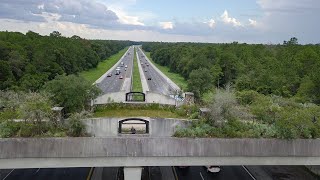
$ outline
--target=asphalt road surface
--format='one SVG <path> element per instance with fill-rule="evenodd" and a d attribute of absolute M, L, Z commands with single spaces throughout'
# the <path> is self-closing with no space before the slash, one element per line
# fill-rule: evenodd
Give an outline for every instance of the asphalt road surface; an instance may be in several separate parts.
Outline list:
<path fill-rule="evenodd" d="M 91 168 L 48 168 L 44 169 L 40 168 L 42 169 L 15 169 L 11 170 L 0 178 L 2 180 L 86 180 L 89 174 Z"/>
<path fill-rule="evenodd" d="M 134 50 L 133 46 L 131 46 L 122 60 L 118 60 L 124 62 L 123 68 L 119 63 L 119 66 L 121 70 L 121 71 L 120 75 L 116 75 L 116 68 L 111 71 L 112 76 L 110 77 L 105 77 L 98 86 L 103 92 L 103 93 L 118 92 L 121 90 L 125 77 L 130 78 L 132 75 L 133 60 L 134 54 Z M 125 69 L 125 65 L 127 65 L 128 66 L 126 72 Z M 118 78 L 122 75 L 123 79 Z"/>
<path fill-rule="evenodd" d="M 202 166 L 192 166 L 188 168 L 181 168 L 175 167 L 176 174 L 178 180 L 253 180 L 253 179 L 247 171 L 241 166 L 225 166 L 221 167 L 221 171 L 218 173 L 213 173 L 207 172 L 206 167 Z"/>
<path fill-rule="evenodd" d="M 146 59 L 146 55 L 138 48 L 137 47 L 138 54 L 143 71 L 147 80 L 147 83 L 150 91 L 155 92 L 166 95 L 173 95 L 176 93 L 174 89 L 168 84 L 167 80 L 160 75 L 150 64 L 150 62 Z M 151 80 L 148 80 L 149 77 L 151 77 Z M 148 64 L 149 64 L 149 66 L 145 65 Z"/>

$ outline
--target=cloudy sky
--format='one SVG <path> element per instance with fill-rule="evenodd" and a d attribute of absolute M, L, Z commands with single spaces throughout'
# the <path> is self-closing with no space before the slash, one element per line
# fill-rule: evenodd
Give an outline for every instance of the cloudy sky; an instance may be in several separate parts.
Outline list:
<path fill-rule="evenodd" d="M 65 36 L 77 35 L 90 39 L 110 39 L 144 41 L 171 41 L 206 42 L 231 42 L 236 41 L 250 43 L 281 43 L 293 36 L 297 37 L 300 43 L 320 43 L 320 0 L 205 0 L 84 0 L 0 0 L 0 31 L 17 31 L 25 33 L 30 30 L 46 35 L 55 30 L 59 31 Z"/>

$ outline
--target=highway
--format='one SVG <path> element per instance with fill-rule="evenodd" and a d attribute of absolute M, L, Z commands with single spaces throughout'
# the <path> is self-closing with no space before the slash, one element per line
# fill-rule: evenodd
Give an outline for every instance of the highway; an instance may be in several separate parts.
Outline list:
<path fill-rule="evenodd" d="M 137 48 L 138 55 L 143 69 L 143 72 L 141 73 L 144 73 L 147 80 L 148 88 L 149 86 L 150 91 L 155 92 L 166 95 L 174 95 L 176 92 L 169 84 L 166 79 L 159 74 L 150 64 L 152 63 L 148 61 L 145 54 L 144 54 L 140 48 Z M 147 79 L 151 77 L 151 81 Z M 145 65 L 148 64 L 149 64 L 149 66 Z"/>
<path fill-rule="evenodd" d="M 209 173 L 204 166 L 190 166 L 189 168 L 167 167 L 161 167 L 164 168 L 168 168 L 168 172 L 164 174 L 161 173 L 159 167 L 154 167 L 146 168 L 151 171 L 147 173 L 143 169 L 143 180 L 256 180 L 264 180 L 283 179 L 298 180 L 302 179 L 307 180 L 316 180 L 317 178 L 309 172 L 302 166 L 278 166 L 273 166 L 221 166 L 221 171 L 218 173 Z M 116 167 L 108 168 L 96 168 L 90 173 L 91 168 L 63 168 L 31 169 L 22 169 L 0 170 L 0 180 L 67 180 L 71 179 L 84 180 L 90 179 L 89 173 L 91 176 L 91 180 L 101 180 L 105 179 L 116 180 L 120 168 Z M 150 176 L 150 179 L 145 177 L 144 175 Z M 173 172 L 169 172 L 171 168 Z M 119 175 L 123 177 L 123 173 Z"/>
<path fill-rule="evenodd" d="M 91 168 L 49 168 L 43 169 L 37 168 L 39 169 L 13 169 L 4 174 L 0 178 L 2 180 L 68 180 L 72 179 L 81 180 L 85 180 L 88 178 L 89 174 Z"/>
<path fill-rule="evenodd" d="M 193 167 L 185 168 L 181 168 L 175 167 L 174 171 L 175 170 L 177 177 L 178 180 L 229 180 L 253 180 L 253 179 L 247 171 L 241 166 L 225 166 L 221 167 L 221 171 L 218 173 L 213 173 L 207 172 L 206 167 L 202 166 L 191 166 Z"/>
<path fill-rule="evenodd" d="M 121 91 L 125 78 L 130 78 L 132 75 L 133 60 L 134 54 L 134 48 L 132 45 L 123 57 L 123 59 L 120 59 L 118 62 L 122 61 L 124 64 L 122 68 L 120 64 L 118 66 L 120 67 L 121 71 L 120 75 L 116 75 L 116 68 L 115 68 L 110 71 L 112 75 L 111 77 L 107 77 L 107 75 L 98 85 L 98 87 L 102 90 L 104 94 L 107 93 L 113 92 L 117 92 Z M 125 65 L 127 65 L 127 69 L 125 72 Z M 124 77 L 122 78 L 124 79 L 119 79 L 120 76 Z"/>

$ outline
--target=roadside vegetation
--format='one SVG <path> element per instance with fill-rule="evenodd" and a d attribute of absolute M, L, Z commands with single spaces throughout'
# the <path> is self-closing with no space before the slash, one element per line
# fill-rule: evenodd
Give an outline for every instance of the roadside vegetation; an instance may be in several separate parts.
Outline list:
<path fill-rule="evenodd" d="M 80 76 L 84 77 L 87 80 L 92 83 L 93 83 L 98 79 L 112 67 L 123 55 L 128 49 L 128 47 L 124 49 L 123 49 L 116 54 L 112 55 L 112 56 L 105 60 L 100 62 L 97 66 L 96 68 L 93 68 L 86 71 L 82 71 L 80 74 Z"/>
<path fill-rule="evenodd" d="M 267 96 L 252 90 L 241 91 L 235 92 L 231 90 L 227 90 L 219 89 L 206 96 L 208 97 L 205 104 L 210 109 L 210 113 L 206 116 L 199 120 L 195 120 L 189 128 L 181 128 L 176 131 L 174 136 L 179 137 L 207 137 L 230 138 L 278 138 L 285 139 L 308 138 L 320 138 L 320 107 L 314 104 L 308 103 L 298 103 L 290 99 L 273 95 Z"/>
<path fill-rule="evenodd" d="M 12 91 L 8 91 L 6 92 L 0 91 L 1 98 L 0 125 L 0 138 L 19 137 L 49 137 L 82 136 L 86 136 L 85 128 L 80 119 L 87 117 L 85 111 L 81 112 L 74 112 L 70 114 L 68 119 L 64 121 L 66 122 L 57 121 L 57 118 L 51 109 L 54 102 L 50 100 L 50 94 L 44 92 L 40 93 L 27 93 L 21 92 L 17 93 Z"/>
<path fill-rule="evenodd" d="M 169 68 L 171 72 L 178 73 L 187 80 L 187 90 L 195 93 L 196 103 L 201 107 L 208 107 L 210 111 L 209 115 L 193 122 L 189 128 L 177 130 L 175 137 L 219 137 L 234 138 L 238 137 L 259 138 L 282 138 L 286 139 L 305 138 L 320 138 L 320 110 L 319 106 L 320 100 L 320 45 L 299 45 L 297 38 L 292 38 L 280 45 L 261 45 L 240 44 L 236 42 L 229 44 L 170 43 L 143 43 L 144 50 L 149 51 L 154 62 Z"/>
<path fill-rule="evenodd" d="M 163 66 L 153 61 L 150 55 L 150 52 L 144 52 L 151 62 L 168 77 L 183 90 L 186 91 L 187 89 L 187 82 L 184 77 L 183 78 L 180 74 L 172 72 L 167 66 Z"/>
<path fill-rule="evenodd" d="M 4 90 L 37 91 L 48 81 L 52 80 L 58 75 L 67 74 L 65 75 L 76 74 L 92 68 L 96 68 L 100 61 L 103 61 L 131 44 L 129 41 L 111 41 L 89 40 L 83 39 L 76 35 L 69 38 L 63 36 L 57 31 L 52 32 L 49 36 L 42 36 L 34 32 L 30 31 L 25 34 L 14 32 L 0 32 L 0 90 Z"/>
<path fill-rule="evenodd" d="M 100 90 L 81 77 L 73 75 L 64 76 L 58 76 L 53 80 L 45 84 L 43 88 L 39 92 L 7 91 L 0 91 L 0 137 L 6 138 L 9 137 L 52 137 L 75 136 L 85 136 L 85 128 L 80 120 L 87 117 L 86 111 L 90 111 L 89 103 L 91 99 L 97 97 L 100 92 Z M 64 107 L 65 118 L 67 118 L 64 122 L 58 121 L 57 115 L 50 109 L 54 106 L 60 106 Z"/>

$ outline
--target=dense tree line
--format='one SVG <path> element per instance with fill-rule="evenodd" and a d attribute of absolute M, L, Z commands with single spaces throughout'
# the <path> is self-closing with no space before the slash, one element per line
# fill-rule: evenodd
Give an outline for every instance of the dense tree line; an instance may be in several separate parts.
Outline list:
<path fill-rule="evenodd" d="M 25 34 L 14 32 L 0 32 L 0 89 L 27 90 L 36 91 L 42 87 L 45 82 L 53 79 L 58 75 L 67 74 L 65 75 L 76 74 L 81 71 L 96 67 L 99 62 L 118 52 L 118 51 L 131 44 L 129 41 L 116 41 L 94 40 L 89 40 L 83 39 L 78 36 L 73 36 L 69 38 L 62 36 L 59 32 L 55 31 L 48 36 L 42 36 L 34 32 L 30 31 Z"/>
<path fill-rule="evenodd" d="M 210 44 L 188 43 L 143 43 L 144 50 L 151 52 L 152 59 L 157 63 L 169 67 L 172 72 L 178 73 L 188 80 L 189 90 L 194 92 L 198 98 L 206 92 L 214 87 L 222 87 L 227 84 L 231 84 L 238 90 L 253 90 L 263 94 L 273 94 L 285 97 L 293 97 L 298 101 L 320 103 L 320 45 L 299 45 L 297 38 L 291 38 L 290 40 L 278 45 L 246 44 L 240 44 L 236 42 L 228 44 Z"/>

